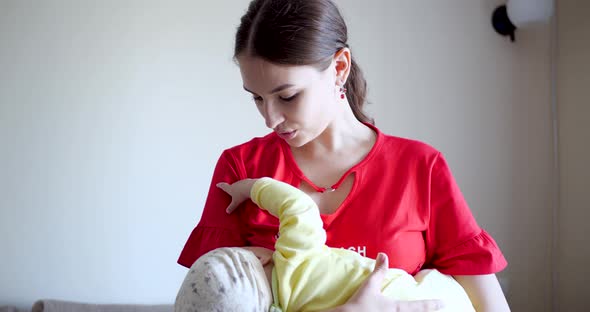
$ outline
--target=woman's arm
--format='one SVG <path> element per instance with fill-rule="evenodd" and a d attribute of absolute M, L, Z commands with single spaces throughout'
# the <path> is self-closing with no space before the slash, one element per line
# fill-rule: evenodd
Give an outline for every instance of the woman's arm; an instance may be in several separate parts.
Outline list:
<path fill-rule="evenodd" d="M 178 259 L 178 263 L 188 268 L 190 268 L 195 261 L 204 254 L 218 247 L 243 246 L 247 243 L 242 235 L 242 221 L 239 215 L 228 215 L 223 208 L 227 206 L 230 202 L 230 198 L 221 190 L 214 186 L 219 182 L 226 182 L 231 183 L 239 179 L 237 167 L 239 166 L 231 155 L 229 151 L 225 151 L 221 155 L 216 165 L 200 220 L 188 238 L 182 251 Z"/>
<path fill-rule="evenodd" d="M 488 274 L 486 275 L 457 275 L 453 276 L 462 287 L 464 288 L 477 312 L 485 312 L 492 311 L 497 312 L 511 311 L 495 274 Z"/>

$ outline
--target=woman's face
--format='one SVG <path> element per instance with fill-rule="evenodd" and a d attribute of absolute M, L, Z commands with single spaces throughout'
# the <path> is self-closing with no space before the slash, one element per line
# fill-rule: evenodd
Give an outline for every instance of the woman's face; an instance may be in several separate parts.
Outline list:
<path fill-rule="evenodd" d="M 311 66 L 290 66 L 273 64 L 260 58 L 241 56 L 238 60 L 245 90 L 251 93 L 255 104 L 265 121 L 267 127 L 272 129 L 291 146 L 298 147 L 305 145 L 316 138 L 326 129 L 337 114 L 338 104 L 347 105 L 339 102 L 339 89 L 336 85 L 335 69 L 331 66 L 322 72 Z"/>

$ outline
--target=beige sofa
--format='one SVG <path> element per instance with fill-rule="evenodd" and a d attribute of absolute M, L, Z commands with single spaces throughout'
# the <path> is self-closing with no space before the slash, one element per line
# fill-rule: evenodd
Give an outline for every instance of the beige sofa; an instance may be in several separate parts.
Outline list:
<path fill-rule="evenodd" d="M 39 300 L 35 302 L 30 310 L 17 309 L 16 307 L 10 306 L 6 306 L 0 307 L 0 312 L 173 312 L 174 309 L 173 304 L 147 305 L 139 304 L 94 304 L 79 302 L 56 300 Z"/>

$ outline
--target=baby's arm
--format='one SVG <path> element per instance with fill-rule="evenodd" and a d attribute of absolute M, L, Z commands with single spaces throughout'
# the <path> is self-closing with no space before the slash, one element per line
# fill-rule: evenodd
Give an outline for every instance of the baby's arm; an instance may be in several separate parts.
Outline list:
<path fill-rule="evenodd" d="M 243 201 L 250 198 L 250 191 L 255 181 L 254 179 L 244 179 L 231 184 L 223 182 L 217 184 L 217 188 L 218 187 L 227 193 L 232 197 L 232 201 L 226 209 L 226 212 L 229 213 L 233 212 Z M 263 266 L 265 266 L 265 271 L 268 271 L 266 267 L 268 265 L 272 265 L 272 257 L 273 251 L 269 249 L 261 247 L 255 246 L 246 246 L 241 248 L 252 251 L 260 261 Z"/>
<path fill-rule="evenodd" d="M 279 237 L 275 245 L 275 249 L 280 255 L 286 259 L 296 257 L 315 250 L 324 246 L 326 239 L 326 235 L 317 205 L 309 196 L 300 190 L 286 183 L 269 178 L 261 178 L 256 181 L 251 190 L 251 197 L 252 201 L 278 218 L 280 222 Z"/>
<path fill-rule="evenodd" d="M 229 214 L 242 202 L 249 197 L 261 208 L 279 218 L 280 224 L 280 233 L 274 249 L 285 259 L 296 257 L 320 248 L 325 244 L 326 236 L 321 218 L 316 204 L 309 196 L 300 190 L 286 183 L 269 178 L 261 178 L 259 179 L 247 179 L 238 181 L 231 185 L 222 183 L 218 186 L 232 196 L 232 202 L 227 210 Z"/>

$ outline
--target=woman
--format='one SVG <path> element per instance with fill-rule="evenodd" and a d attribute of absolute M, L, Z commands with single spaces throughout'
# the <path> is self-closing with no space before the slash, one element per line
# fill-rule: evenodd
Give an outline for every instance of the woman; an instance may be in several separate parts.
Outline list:
<path fill-rule="evenodd" d="M 432 268 L 454 277 L 466 291 L 477 311 L 509 311 L 508 306 L 500 288 L 495 273 L 505 268 L 506 262 L 494 240 L 477 225 L 442 155 L 427 144 L 383 134 L 363 112 L 367 85 L 347 43 L 347 28 L 336 6 L 329 0 L 253 0 L 236 33 L 235 58 L 240 68 L 245 90 L 252 94 L 255 104 L 272 133 L 224 151 L 217 164 L 201 220 L 187 241 L 178 262 L 188 268 L 205 253 L 220 247 L 244 247 L 254 252 L 264 263 L 268 262 L 277 235 L 278 221 L 249 202 L 237 213 L 229 215 L 225 211 L 232 199 L 215 186 L 221 182 L 231 183 L 246 178 L 271 177 L 293 185 L 310 195 L 320 208 L 329 246 L 354 250 L 364 256 L 375 258 L 380 251 L 390 258 L 390 266 L 415 274 L 422 269 Z M 359 291 L 338 311 L 429 311 L 438 304 L 432 301 L 398 302 L 387 299 L 380 294 L 380 286 L 387 259 L 379 258 L 374 272 Z"/>

